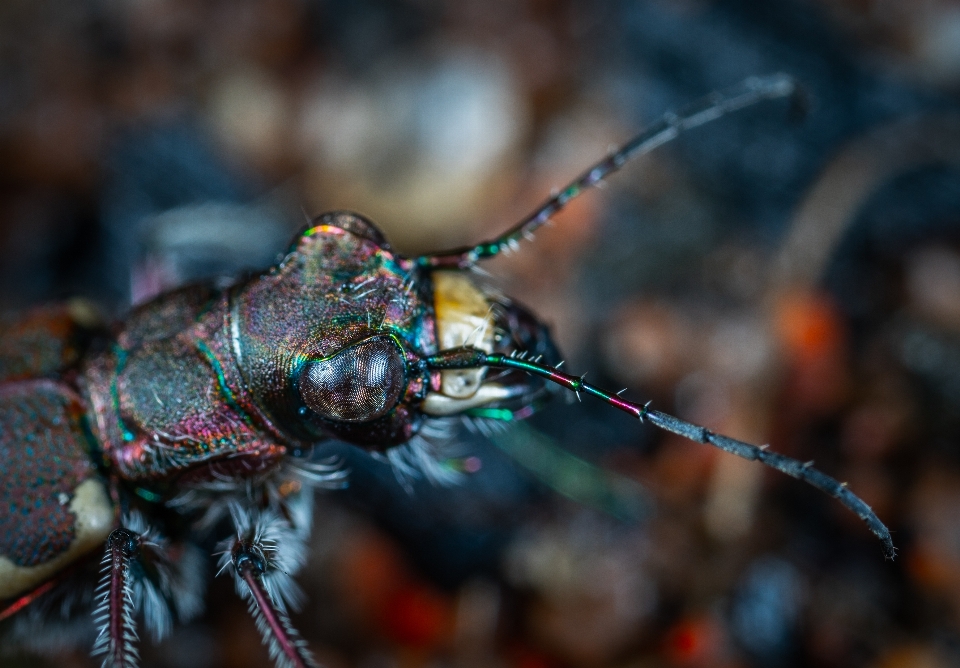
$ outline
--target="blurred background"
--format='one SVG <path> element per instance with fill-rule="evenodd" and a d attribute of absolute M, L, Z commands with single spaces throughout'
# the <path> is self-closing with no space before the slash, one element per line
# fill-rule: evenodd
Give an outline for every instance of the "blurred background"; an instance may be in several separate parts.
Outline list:
<path fill-rule="evenodd" d="M 960 7 L 956 0 L 353 0 L 6 0 L 0 4 L 0 306 L 4 311 L 82 294 L 118 320 L 130 306 L 185 281 L 236 276 L 271 264 L 306 217 L 336 208 L 356 209 L 380 224 L 396 248 L 409 254 L 477 241 L 502 231 L 599 157 L 664 112 L 751 75 L 787 71 L 805 86 L 804 109 L 783 101 L 760 105 L 697 130 L 635 163 L 573 204 L 521 251 L 489 263 L 490 281 L 549 322 L 570 370 L 729 435 L 772 446 L 849 483 L 893 530 L 900 557 L 885 563 L 879 544 L 851 512 L 800 482 L 697 444 L 662 435 L 596 402 L 554 404 L 505 434 L 458 433 L 440 463 L 460 481 L 446 486 L 333 444 L 351 470 L 350 488 L 319 495 L 310 562 L 298 578 L 309 600 L 294 621 L 328 668 L 505 667 L 732 668 L 795 667 L 937 668 L 960 665 Z M 270 666 L 245 607 L 211 569 L 208 613 L 157 646 L 143 643 L 145 667 Z M 91 666 L 84 648 L 45 665 Z M 23 654 L 0 660 L 2 666 L 40 665 L 40 658 Z"/>

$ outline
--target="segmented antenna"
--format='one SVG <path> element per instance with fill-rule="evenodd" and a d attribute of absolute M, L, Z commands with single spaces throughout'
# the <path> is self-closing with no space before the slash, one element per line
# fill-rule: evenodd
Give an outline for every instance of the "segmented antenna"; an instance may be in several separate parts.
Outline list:
<path fill-rule="evenodd" d="M 94 622 L 100 629 L 91 656 L 105 655 L 101 668 L 135 668 L 140 660 L 136 644 L 138 638 L 134 616 L 133 585 L 130 572 L 130 560 L 136 556 L 140 546 L 140 536 L 129 529 L 119 528 L 109 534 L 105 554 L 101 562 L 101 577 L 94 596 L 99 603 L 94 612 Z"/>
<path fill-rule="evenodd" d="M 489 354 L 474 348 L 458 348 L 443 351 L 425 360 L 429 368 L 439 370 L 487 367 L 517 369 L 546 379 L 577 393 L 592 395 L 617 408 L 657 427 L 693 441 L 708 444 L 748 460 L 755 460 L 805 482 L 839 500 L 843 505 L 856 514 L 881 541 L 886 559 L 893 560 L 896 551 L 889 531 L 866 503 L 854 494 L 842 483 L 814 468 L 812 461 L 806 463 L 768 450 L 768 446 L 757 446 L 715 433 L 706 428 L 649 408 L 649 403 L 642 405 L 625 400 L 616 393 L 606 391 L 585 381 L 580 377 L 567 374 L 556 368 L 529 360 L 498 354 Z"/>
<path fill-rule="evenodd" d="M 567 186 L 552 196 L 537 209 L 505 233 L 495 239 L 471 246 L 419 256 L 416 261 L 419 266 L 426 268 L 466 268 L 483 259 L 494 257 L 505 249 L 516 245 L 523 239 L 527 239 L 570 201 L 584 191 L 597 185 L 630 161 L 674 139 L 681 133 L 717 119 L 729 113 L 761 102 L 793 95 L 797 89 L 794 79 L 783 73 L 765 77 L 751 77 L 728 89 L 708 95 L 677 113 L 668 112 L 650 127 L 589 168 Z"/>

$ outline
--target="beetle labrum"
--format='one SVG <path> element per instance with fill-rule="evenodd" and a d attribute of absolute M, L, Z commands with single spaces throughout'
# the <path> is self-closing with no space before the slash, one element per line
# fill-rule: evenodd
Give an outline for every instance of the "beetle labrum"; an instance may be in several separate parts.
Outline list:
<path fill-rule="evenodd" d="M 232 574 L 278 666 L 305 667 L 314 663 L 286 614 L 297 596 L 291 577 L 302 564 L 314 488 L 338 484 L 344 473 L 300 456 L 318 441 L 334 438 L 380 452 L 415 441 L 431 421 L 467 414 L 506 420 L 522 419 L 547 391 L 558 386 L 597 398 L 659 428 L 769 466 L 814 485 L 856 513 L 881 540 L 888 559 L 895 554 L 889 531 L 862 500 L 840 483 L 807 464 L 710 431 L 609 392 L 559 370 L 556 353 L 545 327 L 521 306 L 483 291 L 468 273 L 475 263 L 516 246 L 583 190 L 596 185 L 629 160 L 672 139 L 682 132 L 759 101 L 790 96 L 796 87 L 788 76 L 753 78 L 663 119 L 592 167 L 501 237 L 474 246 L 410 258 L 395 254 L 379 230 L 362 216 L 338 211 L 317 217 L 297 238 L 279 265 L 223 290 L 201 284 L 178 289 L 137 308 L 113 334 L 96 335 L 70 307 L 41 309 L 0 329 L 0 529 L 0 618 L 20 637 L 92 605 L 98 635 L 93 649 L 107 667 L 136 665 L 136 619 L 141 615 L 151 636 L 161 638 L 175 619 L 187 620 L 201 610 L 203 559 L 192 539 L 229 519 L 236 530 L 220 543 L 219 568 Z M 103 549 L 99 580 L 90 559 Z"/>

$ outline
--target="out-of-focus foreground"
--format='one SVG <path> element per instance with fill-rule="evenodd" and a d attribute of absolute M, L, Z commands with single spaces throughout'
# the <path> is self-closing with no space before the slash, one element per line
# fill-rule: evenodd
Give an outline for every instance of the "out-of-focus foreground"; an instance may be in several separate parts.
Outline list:
<path fill-rule="evenodd" d="M 325 666 L 693 667 L 804 666 L 935 668 L 960 664 L 960 13 L 950 0 L 682 0 L 405 0 L 232 0 L 7 0 L 0 4 L 0 305 L 4 310 L 83 294 L 112 316 L 180 282 L 233 275 L 269 265 L 308 215 L 342 207 L 363 213 L 381 225 L 395 246 L 408 254 L 481 240 L 506 228 L 574 175 L 664 111 L 753 74 L 788 72 L 805 85 L 805 106 L 767 103 L 695 131 L 616 175 L 606 189 L 581 196 L 530 244 L 488 266 L 492 283 L 550 322 L 569 369 L 716 430 L 808 461 L 852 486 L 892 528 L 901 556 L 892 564 L 855 516 L 809 486 L 697 444 L 663 436 L 596 402 L 555 402 L 532 420 L 504 433 L 457 435 L 443 464 L 463 476 L 452 488 L 402 474 L 350 448 L 330 446 L 351 468 L 351 487 L 318 498 L 312 556 L 299 579 L 309 601 L 294 620 Z M 252 622 L 225 577 L 211 580 L 208 613 L 158 646 L 143 645 L 145 667 L 268 666 Z M 86 649 L 56 657 L 49 665 L 86 666 Z M 0 666 L 38 665 L 39 658 L 22 654 L 0 659 Z"/>

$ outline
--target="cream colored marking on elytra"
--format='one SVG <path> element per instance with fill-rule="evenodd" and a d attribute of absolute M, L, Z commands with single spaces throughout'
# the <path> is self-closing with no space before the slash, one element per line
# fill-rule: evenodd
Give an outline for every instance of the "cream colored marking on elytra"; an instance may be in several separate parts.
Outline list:
<path fill-rule="evenodd" d="M 75 490 L 69 509 L 76 517 L 75 527 L 76 531 L 75 538 L 65 552 L 42 564 L 25 567 L 16 565 L 8 558 L 0 555 L 0 600 L 26 593 L 41 584 L 63 568 L 87 552 L 102 546 L 113 527 L 115 515 L 104 485 L 99 480 L 91 478 L 82 482 Z"/>
<path fill-rule="evenodd" d="M 493 352 L 494 338 L 494 320 L 488 300 L 470 279 L 460 271 L 448 270 L 437 270 L 432 273 L 436 329 L 439 350 L 443 350 L 465 346 L 472 346 L 488 353 Z M 477 369 L 445 370 L 441 372 L 441 394 L 456 399 L 468 399 L 478 391 L 486 371 L 486 367 Z"/>

